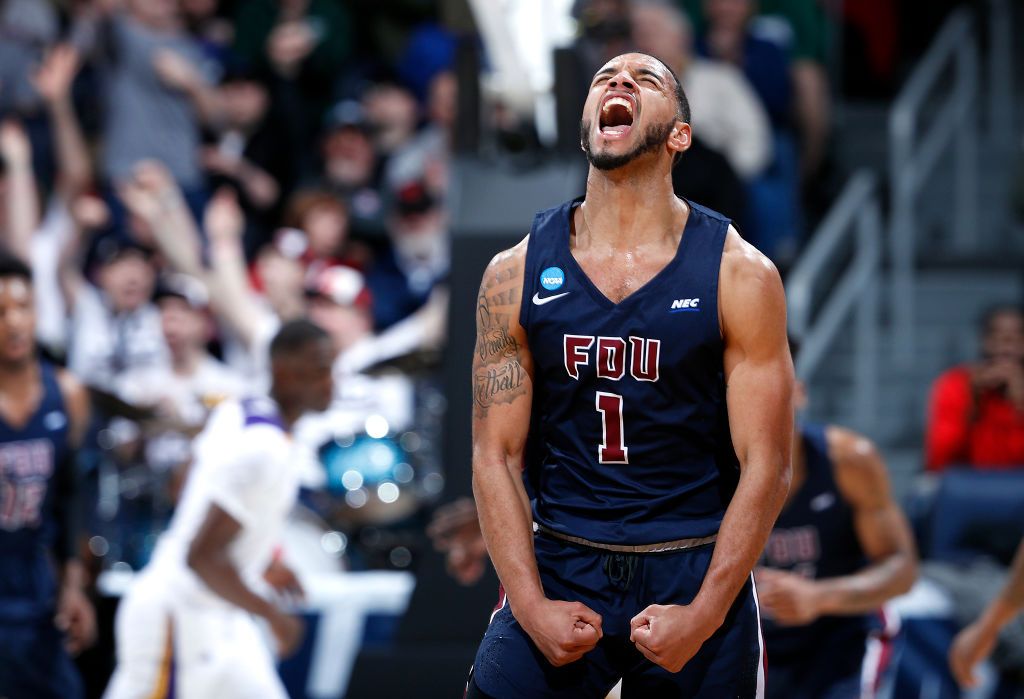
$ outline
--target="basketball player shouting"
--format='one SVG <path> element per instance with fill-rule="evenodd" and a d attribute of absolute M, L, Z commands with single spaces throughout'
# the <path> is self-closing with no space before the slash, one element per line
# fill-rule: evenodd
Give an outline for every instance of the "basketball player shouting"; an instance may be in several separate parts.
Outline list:
<path fill-rule="evenodd" d="M 595 76 L 584 108 L 581 137 L 590 165 L 585 197 L 537 214 L 529 238 L 490 262 L 478 299 L 478 340 L 474 361 L 474 489 L 487 546 L 506 594 L 478 650 L 467 693 L 471 697 L 604 697 L 621 676 L 623 697 L 762 697 L 764 681 L 757 604 L 750 575 L 785 499 L 789 484 L 793 372 L 785 331 L 785 299 L 778 273 L 721 215 L 672 195 L 672 162 L 690 146 L 689 106 L 674 74 L 658 60 L 637 52 L 612 59 Z M 532 510 L 521 475 L 524 466 L 535 500 Z"/>

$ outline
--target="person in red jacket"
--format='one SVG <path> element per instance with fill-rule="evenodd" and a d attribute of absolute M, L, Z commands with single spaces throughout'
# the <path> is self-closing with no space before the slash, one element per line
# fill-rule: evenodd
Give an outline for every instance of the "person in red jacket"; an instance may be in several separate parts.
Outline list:
<path fill-rule="evenodd" d="M 955 367 L 942 374 L 933 384 L 929 407 L 926 440 L 926 463 L 928 470 L 939 471 L 951 465 L 969 465 L 981 469 L 1024 468 L 1024 310 L 1016 306 L 1002 305 L 988 311 L 982 318 L 982 359 L 976 363 Z"/>

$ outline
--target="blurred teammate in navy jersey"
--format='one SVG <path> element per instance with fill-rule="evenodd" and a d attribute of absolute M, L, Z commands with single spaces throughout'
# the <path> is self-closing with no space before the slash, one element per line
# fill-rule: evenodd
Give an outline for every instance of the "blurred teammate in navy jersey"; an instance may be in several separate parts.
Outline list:
<path fill-rule="evenodd" d="M 756 576 L 770 669 L 767 696 L 782 699 L 862 699 L 874 696 L 891 655 L 891 637 L 898 628 L 898 620 L 882 612 L 884 602 L 909 590 L 916 576 L 917 557 L 909 524 L 893 497 L 885 464 L 870 439 L 838 426 L 805 423 L 798 426 L 793 437 L 793 475 L 789 497 L 771 535 Z M 797 404 L 804 403 L 804 387 L 797 383 Z M 819 652 L 827 647 L 827 659 Z"/>
<path fill-rule="evenodd" d="M 86 575 L 76 556 L 75 478 L 74 455 L 88 422 L 88 397 L 82 386 L 67 373 L 36 357 L 35 349 L 35 316 L 31 272 L 21 261 L 0 253 L 0 696 L 10 699 L 74 699 L 82 695 L 81 681 L 69 656 L 92 644 L 95 633 L 95 616 L 84 589 Z"/>
<path fill-rule="evenodd" d="M 584 109 L 580 141 L 590 163 L 586 196 L 538 214 L 528 239 L 491 260 L 478 297 L 478 336 L 472 373 L 474 397 L 474 487 L 483 533 L 505 593 L 481 644 L 467 690 L 468 697 L 603 697 L 622 678 L 622 697 L 763 697 L 763 651 L 751 573 L 785 498 L 789 484 L 793 374 L 785 330 L 785 298 L 777 271 L 723 216 L 672 194 L 671 165 L 690 145 L 689 106 L 674 74 L 654 57 L 635 53 L 612 58 L 594 77 Z M 532 507 L 521 474 L 525 465 L 534 500 Z"/>

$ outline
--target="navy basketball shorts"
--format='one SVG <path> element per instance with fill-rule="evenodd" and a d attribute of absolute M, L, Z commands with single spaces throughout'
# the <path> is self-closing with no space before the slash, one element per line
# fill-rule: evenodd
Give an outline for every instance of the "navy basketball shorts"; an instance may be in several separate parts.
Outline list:
<path fill-rule="evenodd" d="M 863 699 L 875 696 L 886 673 L 893 653 L 893 639 L 879 632 L 868 634 L 863 629 L 839 629 L 838 631 L 822 638 L 812 647 L 802 648 L 784 656 L 772 653 L 770 641 L 768 647 L 771 676 L 767 693 L 768 699 Z M 828 647 L 827 658 L 822 658 L 818 650 L 823 647 Z"/>
<path fill-rule="evenodd" d="M 471 681 L 485 694 L 496 699 L 588 698 L 601 699 L 622 679 L 622 698 L 753 699 L 764 696 L 763 650 L 756 599 L 751 581 L 744 586 L 720 627 L 679 673 L 671 673 L 648 661 L 629 640 L 631 618 L 651 604 L 689 604 L 699 590 L 710 563 L 714 545 L 665 553 L 620 554 L 572 544 L 539 533 L 534 539 L 537 562 L 544 591 L 548 599 L 581 602 L 602 616 L 603 637 L 596 648 L 575 662 L 557 668 L 549 664 L 514 617 L 504 598 L 492 618 L 475 658 Z"/>
<path fill-rule="evenodd" d="M 63 635 L 54 625 L 50 617 L 37 621 L 15 622 L 0 621 L 0 697 L 7 699 L 76 699 L 83 696 L 82 682 L 72 661 L 65 650 Z"/>

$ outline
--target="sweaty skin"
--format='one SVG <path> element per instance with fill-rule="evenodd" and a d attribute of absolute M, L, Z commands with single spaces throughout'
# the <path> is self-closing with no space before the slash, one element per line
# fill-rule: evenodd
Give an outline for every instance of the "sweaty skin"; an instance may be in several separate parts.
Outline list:
<path fill-rule="evenodd" d="M 632 623 L 631 640 L 649 660 L 673 672 L 680 670 L 718 628 L 757 561 L 789 489 L 793 372 L 785 331 L 785 301 L 781 280 L 772 263 L 730 228 L 721 261 L 718 309 L 725 347 L 724 360 L 730 426 L 741 469 L 739 484 L 723 521 L 709 570 L 696 599 L 689 605 L 654 605 L 638 612 Z M 671 161 L 690 146 L 690 126 L 679 118 L 673 77 L 659 62 L 639 53 L 614 58 L 595 76 L 584 109 L 583 147 L 591 161 L 584 204 L 574 212 L 571 251 L 592 281 L 611 301 L 619 302 L 648 282 L 675 255 L 689 210 L 686 204 L 673 195 Z M 527 240 L 496 256 L 486 268 L 478 299 L 477 342 L 473 365 L 473 485 L 486 545 L 507 594 L 512 613 L 549 662 L 559 666 L 576 660 L 595 646 L 602 634 L 600 616 L 581 603 L 548 600 L 542 588 L 533 548 L 532 517 L 521 474 L 533 394 L 534 365 L 519 318 Z M 636 105 L 630 129 L 602 130 L 600 109 L 611 95 L 634 101 Z M 663 131 L 666 124 L 671 126 L 662 144 L 646 148 L 648 134 Z M 593 163 L 616 163 L 610 170 Z"/>

